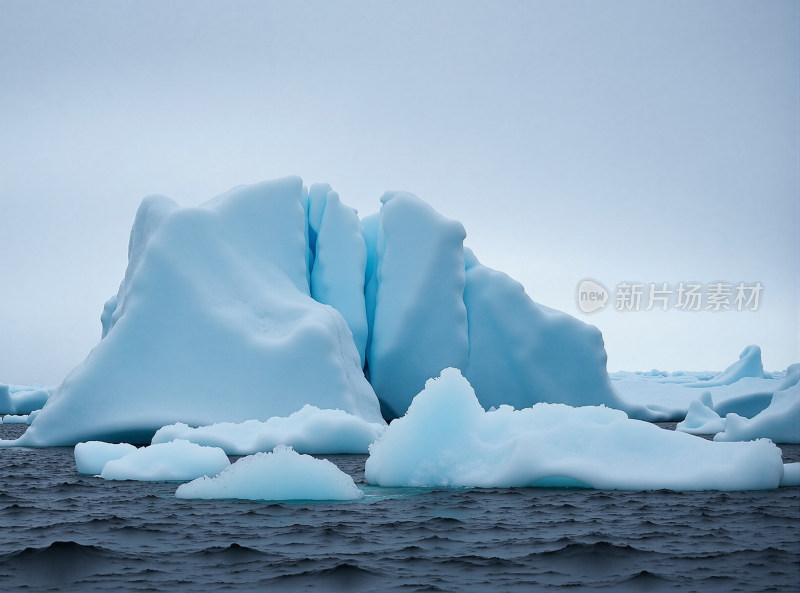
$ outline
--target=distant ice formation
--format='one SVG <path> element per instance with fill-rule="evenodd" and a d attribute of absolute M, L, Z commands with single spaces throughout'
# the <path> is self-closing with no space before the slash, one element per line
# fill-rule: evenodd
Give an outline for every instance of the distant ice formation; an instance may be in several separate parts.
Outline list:
<path fill-rule="evenodd" d="M 575 408 L 560 404 L 539 404 L 518 411 L 506 405 L 487 413 L 480 404 L 471 386 L 457 369 L 445 369 L 440 378 L 428 380 L 424 390 L 414 400 L 405 416 L 392 422 L 380 440 L 371 446 L 365 473 L 368 483 L 382 486 L 577 487 L 631 490 L 667 489 L 676 490 L 741 490 L 778 488 L 785 474 L 780 449 L 767 439 L 744 443 L 717 443 L 679 432 L 665 430 L 647 422 L 629 419 L 623 412 L 600 406 Z"/>
<path fill-rule="evenodd" d="M 696 434 L 715 434 L 714 441 L 745 441 L 768 437 L 773 442 L 785 444 L 800 444 L 800 363 L 790 366 L 781 382 L 774 393 L 758 393 L 737 396 L 728 400 L 725 405 L 715 408 L 712 402 L 710 392 L 705 392 L 700 399 L 691 402 L 685 419 L 676 426 L 676 430 Z M 720 409 L 735 409 L 741 413 L 729 412 L 723 417 L 716 410 Z M 762 402 L 766 399 L 770 402 L 765 407 Z M 748 415 L 748 411 L 754 412 Z"/>
<path fill-rule="evenodd" d="M 213 477 L 203 477 L 179 486 L 175 494 L 177 498 L 198 499 L 242 499 L 263 501 L 310 500 L 354 500 L 364 496 L 350 477 L 329 461 L 297 453 L 290 447 L 278 446 L 272 452 L 243 457 Z"/>
<path fill-rule="evenodd" d="M 472 383 L 484 407 L 511 404 L 520 408 L 539 402 L 562 402 L 574 405 L 606 404 L 646 418 L 650 411 L 617 397 L 605 370 L 606 356 L 600 331 L 569 316 L 534 303 L 515 280 L 482 265 L 463 244 L 466 231 L 411 194 L 393 191 L 383 195 L 380 213 L 360 220 L 326 184 L 306 189 L 297 177 L 235 188 L 199 207 L 181 208 L 164 196 L 151 196 L 142 201 L 131 231 L 128 266 L 119 289 L 102 310 L 102 340 L 55 391 L 23 437 L 0 445 L 46 446 L 71 444 L 92 439 L 147 443 L 158 428 L 175 422 L 195 426 L 288 416 L 308 404 L 323 409 L 338 409 L 373 424 L 403 415 L 415 395 L 446 366 L 458 367 Z"/>
<path fill-rule="evenodd" d="M 48 399 L 55 386 L 44 386 L 40 385 L 26 386 L 0 384 L 0 415 L 27 415 L 34 411 L 42 408 Z"/>
<path fill-rule="evenodd" d="M 800 364 L 795 364 L 790 367 L 781 389 L 773 394 L 769 405 L 762 411 L 751 418 L 746 418 L 734 413 L 727 414 L 724 429 L 714 437 L 714 441 L 741 441 L 762 438 L 768 438 L 777 443 L 800 444 Z"/>
<path fill-rule="evenodd" d="M 705 386 L 707 387 L 731 384 L 745 377 L 752 377 L 761 379 L 766 377 L 761 358 L 761 348 L 755 345 L 750 345 L 745 348 L 740 355 L 738 360 L 723 371 L 714 377 L 705 382 Z"/>
<path fill-rule="evenodd" d="M 701 408 L 703 402 L 695 403 L 693 411 L 688 410 L 705 392 L 709 393 L 708 403 L 713 399 L 713 411 L 722 418 L 731 413 L 751 418 L 769 406 L 774 392 L 784 388 L 782 384 L 791 373 L 789 369 L 784 373 L 764 373 L 761 357 L 761 350 L 757 345 L 746 346 L 737 361 L 720 373 L 694 372 L 683 371 L 668 373 L 662 371 L 638 372 L 619 372 L 611 374 L 612 384 L 623 400 L 630 403 L 619 407 L 630 411 L 633 404 L 646 413 L 631 413 L 635 417 L 652 421 L 686 421 L 687 413 L 700 414 L 710 422 L 714 418 Z M 692 424 L 700 420 L 696 417 L 689 419 Z"/>

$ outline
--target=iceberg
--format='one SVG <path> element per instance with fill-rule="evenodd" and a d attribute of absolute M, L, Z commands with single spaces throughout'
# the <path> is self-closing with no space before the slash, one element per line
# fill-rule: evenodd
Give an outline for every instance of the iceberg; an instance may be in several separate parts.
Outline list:
<path fill-rule="evenodd" d="M 290 446 L 299 453 L 318 454 L 366 454 L 371 443 L 378 439 L 387 426 L 383 423 L 370 423 L 359 417 L 337 410 L 321 410 L 313 406 L 306 405 L 300 410 L 287 417 L 274 417 L 265 421 L 251 420 L 241 423 L 218 423 L 194 428 L 182 423 L 178 423 L 163 427 L 156 432 L 152 440 L 153 444 L 180 439 L 203 445 L 222 448 L 228 455 L 249 455 L 254 453 L 271 451 L 278 445 Z"/>
<path fill-rule="evenodd" d="M 10 414 L 3 417 L 0 421 L 5 424 L 29 424 L 29 415 L 10 415 Z"/>
<path fill-rule="evenodd" d="M 761 356 L 761 349 L 755 345 L 750 345 L 745 348 L 740 355 L 738 360 L 723 371 L 705 382 L 705 386 L 729 385 L 746 377 L 763 378 L 767 378 L 764 372 Z"/>
<path fill-rule="evenodd" d="M 203 477 L 179 486 L 174 495 L 179 498 L 190 499 L 241 499 L 262 501 L 315 500 L 329 500 L 346 501 L 361 498 L 363 494 L 350 477 L 329 461 L 300 454 L 285 446 L 277 446 L 272 452 L 243 457 L 222 471 L 215 478 Z"/>
<path fill-rule="evenodd" d="M 402 416 L 427 381 L 448 367 L 459 368 L 472 383 L 483 408 L 508 404 L 523 408 L 539 402 L 610 406 L 649 420 L 660 415 L 617 394 L 607 375 L 605 347 L 599 330 L 574 318 L 533 302 L 518 282 L 481 264 L 464 243 L 464 226 L 441 215 L 413 194 L 396 191 L 382 195 L 380 212 L 361 220 L 327 184 L 316 184 L 308 191 L 298 177 L 238 187 L 198 207 L 182 208 L 165 196 L 146 197 L 137 212 L 129 240 L 128 265 L 118 291 L 106 302 L 101 315 L 101 341 L 53 392 L 25 434 L 15 441 L 0 441 L 0 446 L 53 446 L 95 440 L 147 443 L 162 426 L 179 423 L 195 427 L 289 416 L 307 404 L 322 409 L 339 409 L 374 425 Z"/>
<path fill-rule="evenodd" d="M 796 487 L 800 486 L 800 462 L 790 463 L 784 464 L 784 475 L 781 483 L 781 487 Z"/>
<path fill-rule="evenodd" d="M 712 397 L 710 392 L 706 391 L 696 400 L 691 403 L 685 419 L 676 425 L 675 430 L 692 434 L 702 435 L 709 434 L 715 434 L 725 429 L 725 420 L 714 410 Z"/>
<path fill-rule="evenodd" d="M 42 408 L 48 400 L 53 387 L 45 387 L 40 385 L 32 386 L 15 386 L 4 384 L 0 384 L 0 414 L 17 415 L 27 415 L 34 411 Z"/>
<path fill-rule="evenodd" d="M 763 438 L 767 438 L 777 443 L 800 444 L 800 365 L 793 365 L 789 369 L 793 372 L 787 376 L 785 388 L 773 394 L 769 405 L 762 411 L 751 418 L 746 418 L 734 413 L 727 414 L 724 430 L 714 436 L 714 441 L 744 441 Z"/>
<path fill-rule="evenodd" d="M 731 412 L 751 418 L 768 406 L 774 393 L 779 390 L 786 379 L 779 373 L 764 373 L 761 357 L 761 348 L 752 344 L 743 350 L 738 360 L 720 373 L 696 372 L 682 372 L 669 373 L 654 371 L 645 373 L 619 372 L 610 374 L 613 387 L 623 401 L 637 404 L 648 412 L 644 414 L 633 412 L 632 416 L 653 421 L 681 421 L 685 419 L 693 401 L 698 400 L 698 393 L 709 392 L 713 399 L 713 409 L 722 419 Z M 785 374 L 787 378 L 792 374 L 788 368 Z M 620 409 L 631 410 L 623 405 Z"/>
<path fill-rule="evenodd" d="M 136 449 L 116 459 L 110 459 L 105 463 L 99 476 L 107 480 L 172 481 L 187 481 L 203 476 L 215 475 L 230 465 L 230 461 L 222 449 L 214 447 L 207 447 L 184 441 L 179 440 L 166 443 L 162 443 Z M 96 456 L 100 456 L 99 446 L 94 446 Z"/>
<path fill-rule="evenodd" d="M 76 444 L 74 450 L 74 456 L 78 473 L 85 475 L 100 475 L 106 463 L 112 460 L 121 458 L 136 451 L 136 446 L 126 443 L 110 443 L 98 441 L 89 441 Z"/>
<path fill-rule="evenodd" d="M 572 407 L 562 404 L 537 404 L 519 411 L 505 404 L 492 411 L 484 411 L 469 383 L 457 369 L 445 369 L 439 378 L 429 380 L 424 389 L 413 401 L 405 416 L 393 421 L 380 439 L 371 446 L 365 470 L 366 482 L 379 486 L 452 487 L 582 487 L 629 490 L 669 489 L 674 490 L 745 490 L 778 488 L 785 474 L 780 449 L 768 440 L 731 443 L 717 443 L 679 432 L 668 431 L 643 421 L 629 419 L 624 412 L 601 406 Z"/>

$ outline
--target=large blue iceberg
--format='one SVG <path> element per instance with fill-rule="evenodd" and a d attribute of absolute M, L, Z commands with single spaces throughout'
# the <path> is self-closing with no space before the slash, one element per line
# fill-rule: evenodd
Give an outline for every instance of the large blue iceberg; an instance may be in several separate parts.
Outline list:
<path fill-rule="evenodd" d="M 147 197 L 138 210 L 130 237 L 128 266 L 117 294 L 107 302 L 102 315 L 102 340 L 53 393 L 24 436 L 7 444 L 31 446 L 69 445 L 88 440 L 148 442 L 159 427 L 179 422 L 194 426 L 287 416 L 309 404 L 322 409 L 339 409 L 374 424 L 402 416 L 428 380 L 449 366 L 462 370 L 485 408 L 507 404 L 520 408 L 540 402 L 611 406 L 636 415 L 638 411 L 617 396 L 606 372 L 606 355 L 600 331 L 570 316 L 534 303 L 514 279 L 480 264 L 464 243 L 466 234 L 461 224 L 444 218 L 423 201 L 403 191 L 384 194 L 380 212 L 361 220 L 326 184 L 305 188 L 300 178 L 292 177 L 233 189 L 199 207 L 182 208 L 164 196 Z"/>

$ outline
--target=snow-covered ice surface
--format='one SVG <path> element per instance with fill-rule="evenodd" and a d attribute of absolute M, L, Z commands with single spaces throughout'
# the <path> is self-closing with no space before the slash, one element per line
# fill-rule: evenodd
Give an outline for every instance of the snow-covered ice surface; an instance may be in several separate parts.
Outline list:
<path fill-rule="evenodd" d="M 177 498 L 200 499 L 241 499 L 265 501 L 312 500 L 356 500 L 364 495 L 350 476 L 343 472 L 332 462 L 297 453 L 290 447 L 279 445 L 270 453 L 263 452 L 241 458 L 214 477 L 201 477 L 178 487 L 175 494 Z"/>
<path fill-rule="evenodd" d="M 103 466 L 100 477 L 109 480 L 171 481 L 187 481 L 203 476 L 214 476 L 230 465 L 230 461 L 222 449 L 215 447 L 207 447 L 179 440 L 166 443 L 161 443 L 136 449 L 118 458 L 109 459 Z M 90 445 L 90 451 L 87 455 L 100 457 L 105 451 L 98 445 L 93 445 L 89 442 L 83 445 Z"/>
<path fill-rule="evenodd" d="M 440 378 L 429 380 L 423 392 L 416 397 L 405 416 L 392 422 L 381 439 L 371 446 L 364 475 L 369 483 L 384 486 L 574 487 L 579 486 L 604 489 L 741 490 L 778 488 L 784 472 L 780 449 L 767 440 L 744 443 L 716 443 L 679 432 L 666 431 L 650 423 L 630 419 L 621 411 L 603 407 L 574 408 L 561 404 L 539 404 L 518 411 L 506 405 L 488 413 L 480 405 L 470 385 L 457 369 L 446 369 Z"/>
<path fill-rule="evenodd" d="M 241 423 L 219 423 L 207 426 L 191 427 L 181 422 L 160 428 L 152 438 L 152 443 L 168 442 L 177 439 L 184 439 L 198 444 L 220 447 L 229 455 L 248 455 L 253 453 L 271 451 L 278 445 L 290 446 L 299 453 L 327 454 L 366 454 L 371 443 L 381 436 L 386 427 L 384 423 L 370 423 L 361 418 L 339 410 L 321 410 L 313 406 L 308 405 L 287 417 L 274 417 L 265 421 L 251 420 Z"/>

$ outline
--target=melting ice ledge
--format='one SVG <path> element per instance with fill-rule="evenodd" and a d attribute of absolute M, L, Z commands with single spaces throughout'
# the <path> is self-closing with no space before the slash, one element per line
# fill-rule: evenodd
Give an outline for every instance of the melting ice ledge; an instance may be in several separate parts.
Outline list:
<path fill-rule="evenodd" d="M 131 231 L 128 267 L 117 294 L 107 302 L 102 315 L 102 340 L 58 388 L 25 389 L 0 385 L 0 411 L 31 424 L 22 437 L 1 446 L 75 445 L 79 469 L 111 479 L 199 480 L 178 489 L 184 497 L 315 498 L 308 484 L 328 485 L 316 494 L 335 500 L 360 494 L 335 468 L 300 453 L 370 451 L 366 480 L 375 485 L 452 486 L 577 486 L 603 488 L 741 489 L 768 488 L 797 481 L 796 467 L 782 465 L 779 449 L 770 441 L 714 443 L 637 420 L 682 420 L 690 431 L 733 401 L 741 420 L 726 418 L 732 435 L 795 437 L 800 427 L 779 425 L 796 410 L 798 367 L 777 378 L 763 372 L 757 347 L 747 348 L 739 361 L 717 377 L 671 377 L 646 383 L 670 394 L 670 398 L 642 398 L 642 376 L 608 376 L 601 332 L 569 316 L 534 303 L 515 280 L 482 265 L 463 244 L 466 234 L 461 224 L 446 219 L 410 193 L 385 193 L 379 213 L 361 220 L 326 184 L 304 188 L 298 177 L 237 188 L 197 208 L 182 208 L 161 195 L 144 199 Z M 750 381 L 770 382 L 770 402 L 736 386 Z M 136 450 L 97 441 L 148 442 L 152 445 Z M 256 454 L 228 466 L 226 454 Z M 151 473 L 156 459 L 164 472 Z"/>

